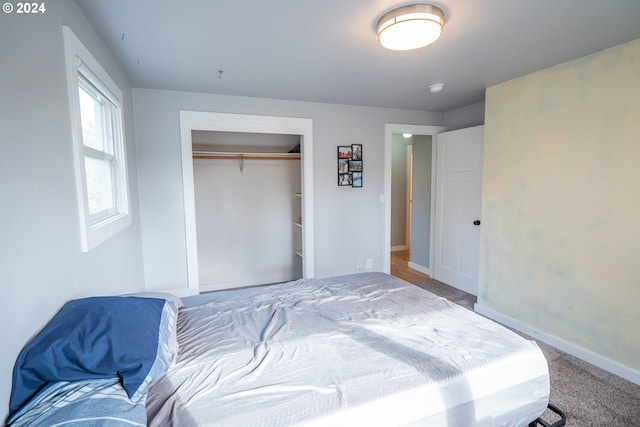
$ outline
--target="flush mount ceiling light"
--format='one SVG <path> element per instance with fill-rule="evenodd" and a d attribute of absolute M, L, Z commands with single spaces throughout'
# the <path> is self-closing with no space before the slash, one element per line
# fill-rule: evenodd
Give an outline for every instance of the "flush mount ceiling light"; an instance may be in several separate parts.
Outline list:
<path fill-rule="evenodd" d="M 379 41 L 383 47 L 393 50 L 410 50 L 420 48 L 428 45 L 434 42 L 440 37 L 444 21 L 444 14 L 441 9 L 435 6 L 427 4 L 414 4 L 399 7 L 384 14 L 378 21 L 377 30 Z"/>

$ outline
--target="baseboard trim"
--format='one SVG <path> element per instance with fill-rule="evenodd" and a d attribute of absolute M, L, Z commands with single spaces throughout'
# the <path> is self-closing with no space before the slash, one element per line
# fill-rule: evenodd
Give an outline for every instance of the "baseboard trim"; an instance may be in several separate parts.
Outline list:
<path fill-rule="evenodd" d="M 236 280 L 217 282 L 204 283 L 200 284 L 199 289 L 201 293 L 230 289 L 253 286 L 285 282 L 295 280 L 299 278 L 292 275 L 271 275 L 269 276 L 265 276 L 246 278 Z"/>
<path fill-rule="evenodd" d="M 398 251 L 402 251 L 407 250 L 410 248 L 408 245 L 399 245 L 397 246 L 392 246 L 391 249 L 392 252 Z"/>
<path fill-rule="evenodd" d="M 408 267 L 412 269 L 420 272 L 427 275 L 431 276 L 431 272 L 430 268 L 422 266 L 423 265 L 416 264 L 412 262 L 408 262 Z"/>
<path fill-rule="evenodd" d="M 528 335 L 537 340 L 541 341 L 569 354 L 629 381 L 634 383 L 640 385 L 640 372 L 634 370 L 590 351 L 549 334 L 535 329 L 511 317 L 497 312 L 480 304 L 476 303 L 473 309 L 478 313 L 497 322 L 507 326 Z"/>

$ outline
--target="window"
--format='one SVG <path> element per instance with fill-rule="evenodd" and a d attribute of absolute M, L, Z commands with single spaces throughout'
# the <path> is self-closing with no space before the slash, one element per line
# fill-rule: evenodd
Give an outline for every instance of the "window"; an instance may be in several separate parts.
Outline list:
<path fill-rule="evenodd" d="M 76 180 L 80 221 L 80 233 L 83 252 L 87 252 L 110 237 L 116 234 L 131 223 L 128 192 L 124 133 L 123 133 L 122 92 L 91 54 L 70 29 L 65 25 L 64 32 L 72 131 L 74 147 Z"/>

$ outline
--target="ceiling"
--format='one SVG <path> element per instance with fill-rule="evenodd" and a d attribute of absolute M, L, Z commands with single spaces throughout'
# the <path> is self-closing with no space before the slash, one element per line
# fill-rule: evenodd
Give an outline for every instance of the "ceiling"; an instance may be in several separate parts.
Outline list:
<path fill-rule="evenodd" d="M 444 10 L 445 24 L 442 37 L 431 46 L 408 52 L 388 51 L 378 44 L 375 27 L 380 16 L 391 9 L 407 3 L 390 0 L 134 0 L 75 0 L 126 73 L 133 87 L 200 92 L 244 96 L 444 112 L 482 101 L 485 88 L 538 70 L 599 51 L 640 37 L 640 0 L 447 0 L 430 2 Z M 445 83 L 445 89 L 436 95 L 428 92 L 428 86 L 436 81 Z"/>

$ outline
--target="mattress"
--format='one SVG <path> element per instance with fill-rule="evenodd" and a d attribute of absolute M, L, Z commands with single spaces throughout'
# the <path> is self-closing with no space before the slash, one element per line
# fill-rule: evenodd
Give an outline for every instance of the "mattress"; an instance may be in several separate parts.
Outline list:
<path fill-rule="evenodd" d="M 546 360 L 535 342 L 524 339 L 496 323 L 411 284 L 383 273 L 365 273 L 321 279 L 301 280 L 281 284 L 220 292 L 185 298 L 178 319 L 179 357 L 174 367 L 150 385 L 147 406 L 148 425 L 209 426 L 341 426 L 524 426 L 542 414 L 549 401 L 549 378 Z"/>

